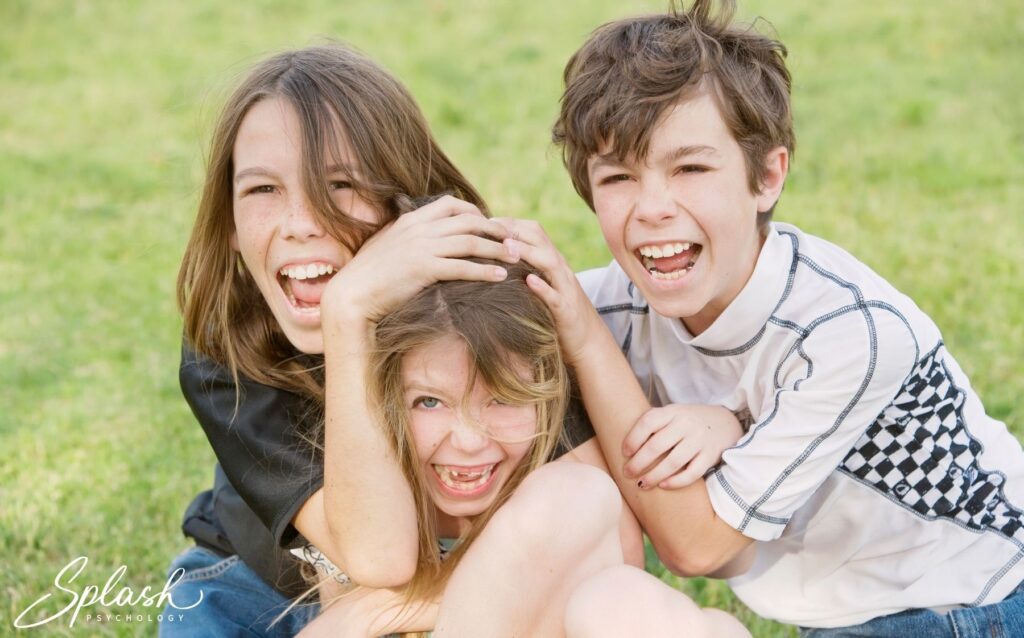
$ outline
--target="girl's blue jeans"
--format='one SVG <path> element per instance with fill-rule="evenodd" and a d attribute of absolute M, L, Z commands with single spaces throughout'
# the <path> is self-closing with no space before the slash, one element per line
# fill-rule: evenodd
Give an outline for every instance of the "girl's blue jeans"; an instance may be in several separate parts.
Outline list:
<path fill-rule="evenodd" d="M 176 609 L 169 604 L 164 610 L 158 633 L 161 638 L 196 637 L 222 638 L 229 637 L 291 638 L 317 614 L 318 604 L 300 604 L 291 610 L 275 624 L 270 624 L 290 605 L 290 600 L 268 585 L 236 556 L 224 557 L 201 547 L 193 547 L 180 554 L 171 564 L 168 575 L 180 568 L 184 570 L 184 575 L 171 592 L 173 603 L 179 607 L 191 606 L 202 597 L 202 601 L 190 609 Z"/>

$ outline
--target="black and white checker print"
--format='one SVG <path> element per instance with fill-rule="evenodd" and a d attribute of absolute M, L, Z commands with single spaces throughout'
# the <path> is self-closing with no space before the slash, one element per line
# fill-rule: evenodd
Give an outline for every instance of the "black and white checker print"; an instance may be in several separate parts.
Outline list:
<path fill-rule="evenodd" d="M 968 528 L 980 531 L 994 531 L 1024 543 L 1024 513 L 1007 502 L 1002 489 L 1005 477 L 997 472 L 987 472 L 979 467 L 978 458 L 983 446 L 967 431 L 963 417 L 964 392 L 955 385 L 940 356 L 944 349 L 942 343 L 920 360 L 899 394 L 858 441 L 840 466 L 841 470 L 885 493 L 926 518 L 949 518 Z"/>

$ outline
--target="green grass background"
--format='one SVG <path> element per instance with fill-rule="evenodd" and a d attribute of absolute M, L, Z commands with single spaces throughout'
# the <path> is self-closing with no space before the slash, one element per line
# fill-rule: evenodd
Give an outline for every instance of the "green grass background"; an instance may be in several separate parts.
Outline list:
<path fill-rule="evenodd" d="M 195 208 L 206 135 L 226 89 L 242 70 L 267 52 L 317 42 L 323 36 L 345 39 L 384 64 L 409 84 L 446 150 L 478 185 L 497 213 L 539 218 L 578 269 L 600 265 L 609 259 L 594 218 L 575 195 L 548 138 L 559 95 L 562 65 L 591 29 L 613 17 L 665 7 L 654 1 L 570 0 L 304 2 L 252 0 L 246 3 L 2 0 L 0 15 L 0 634 L 12 634 L 16 613 L 51 589 L 55 573 L 76 555 L 91 559 L 81 580 L 101 583 L 119 564 L 128 566 L 127 585 L 161 585 L 168 560 L 187 545 L 178 531 L 182 510 L 194 494 L 210 485 L 214 456 L 180 396 L 176 380 L 180 323 L 173 301 L 173 281 Z M 742 3 L 741 16 L 765 15 L 790 48 L 798 145 L 793 171 L 776 216 L 847 247 L 908 294 L 933 316 L 992 414 L 1024 437 L 1024 250 L 1024 10 L 1017 0 L 937 0 L 932 2 L 759 0 Z M 721 583 L 695 579 L 679 585 L 703 604 L 723 606 L 739 614 L 757 636 L 792 636 L 792 630 L 750 616 Z M 155 625 L 67 625 L 67 617 L 34 631 L 41 635 L 155 635 Z M 62 593 L 49 609 L 67 604 Z"/>

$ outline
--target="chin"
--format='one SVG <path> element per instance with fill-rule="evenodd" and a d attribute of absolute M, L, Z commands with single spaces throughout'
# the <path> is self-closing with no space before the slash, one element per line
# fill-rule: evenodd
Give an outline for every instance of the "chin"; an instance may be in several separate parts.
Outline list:
<path fill-rule="evenodd" d="M 472 519 L 486 511 L 488 503 L 482 506 L 451 505 L 437 506 L 441 511 L 451 517 L 459 519 Z"/>
<path fill-rule="evenodd" d="M 491 505 L 494 501 L 494 496 L 490 495 L 486 498 L 477 500 L 462 502 L 458 502 L 433 494 L 432 499 L 436 508 L 450 517 L 464 519 L 471 519 L 484 513 Z"/>
<path fill-rule="evenodd" d="M 677 293 L 673 294 L 659 294 L 655 291 L 647 291 L 640 289 L 651 309 L 660 316 L 675 319 L 685 319 L 698 313 L 702 306 L 699 302 L 686 298 L 690 295 Z"/>
<path fill-rule="evenodd" d="M 282 330 L 290 343 L 295 349 L 304 354 L 316 355 L 320 355 L 324 353 L 323 333 L 318 330 L 314 333 L 306 330 L 302 330 L 292 327 L 286 327 L 282 325 Z"/>

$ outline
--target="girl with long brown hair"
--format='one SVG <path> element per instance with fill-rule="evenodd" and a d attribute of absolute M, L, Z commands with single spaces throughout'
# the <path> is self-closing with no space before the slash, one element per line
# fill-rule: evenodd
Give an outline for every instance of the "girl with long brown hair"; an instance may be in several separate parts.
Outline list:
<path fill-rule="evenodd" d="M 254 66 L 227 100 L 213 132 L 199 209 L 178 277 L 178 300 L 185 320 L 181 385 L 217 456 L 214 488 L 197 496 L 186 512 L 182 530 L 197 543 L 173 561 L 170 573 L 177 583 L 161 628 L 163 635 L 194 634 L 199 627 L 218 636 L 238 627 L 265 635 L 291 635 L 308 619 L 300 613 L 268 629 L 275 612 L 304 587 L 285 548 L 305 537 L 367 585 L 397 585 L 409 578 L 400 568 L 360 562 L 361 529 L 388 530 L 395 510 L 385 498 L 369 499 L 334 478 L 340 465 L 382 495 L 397 493 L 406 483 L 381 431 L 323 432 L 324 421 L 331 422 L 332 405 L 324 406 L 325 386 L 337 378 L 329 366 L 325 376 L 324 353 L 338 340 L 330 328 L 332 283 L 339 271 L 353 270 L 352 296 L 366 290 L 373 310 L 439 279 L 502 280 L 503 269 L 457 258 L 467 256 L 508 259 L 504 227 L 486 218 L 484 201 L 438 147 L 413 99 L 398 81 L 363 55 L 337 44 L 279 53 Z M 400 199 L 441 192 L 453 194 L 399 218 Z M 402 546 L 408 539 L 374 531 L 371 547 Z M 354 255 L 374 232 L 374 250 L 366 257 Z M 323 456 L 340 460 L 328 466 L 325 485 Z"/>

